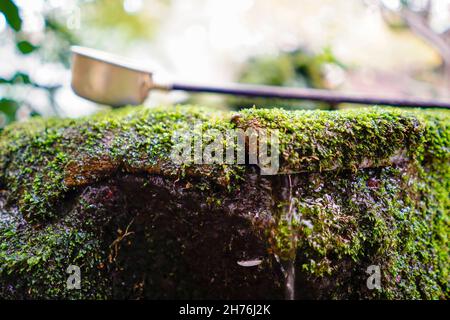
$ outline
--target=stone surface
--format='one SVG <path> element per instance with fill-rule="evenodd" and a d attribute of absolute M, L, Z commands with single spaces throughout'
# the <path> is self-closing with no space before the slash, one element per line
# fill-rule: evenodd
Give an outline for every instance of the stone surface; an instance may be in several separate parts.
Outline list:
<path fill-rule="evenodd" d="M 5 298 L 282 298 L 286 296 L 285 277 L 295 271 L 295 297 L 316 299 L 329 298 L 413 298 L 448 299 L 448 280 L 449 136 L 450 112 L 371 108 L 345 111 L 285 111 L 277 109 L 250 109 L 234 114 L 187 106 L 156 109 L 129 108 L 96 116 L 74 120 L 36 120 L 7 127 L 0 136 L 0 297 Z M 280 141 L 280 169 L 277 175 L 263 176 L 256 165 L 220 164 L 209 165 L 177 164 L 170 159 L 173 132 L 189 128 L 199 120 L 203 131 L 222 132 L 233 128 L 278 130 Z M 381 290 L 369 290 L 366 284 L 369 265 L 381 266 Z M 68 265 L 78 265 L 81 271 L 81 290 L 67 290 Z"/>

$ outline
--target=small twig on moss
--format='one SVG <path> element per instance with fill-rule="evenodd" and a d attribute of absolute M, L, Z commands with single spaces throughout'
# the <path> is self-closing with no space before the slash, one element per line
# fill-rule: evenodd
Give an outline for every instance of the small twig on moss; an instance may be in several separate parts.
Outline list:
<path fill-rule="evenodd" d="M 111 243 L 110 248 L 113 248 L 112 249 L 108 258 L 108 259 L 110 263 L 114 261 L 117 257 L 120 246 L 120 242 L 126 237 L 132 234 L 134 234 L 135 233 L 131 231 L 128 231 L 130 227 L 134 221 L 134 217 L 130 222 L 126 228 L 124 233 L 119 235 L 115 240 Z"/>

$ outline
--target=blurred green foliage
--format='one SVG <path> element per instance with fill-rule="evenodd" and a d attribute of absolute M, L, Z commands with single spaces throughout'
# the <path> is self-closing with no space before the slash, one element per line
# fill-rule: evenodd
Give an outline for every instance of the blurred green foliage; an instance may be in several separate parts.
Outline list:
<path fill-rule="evenodd" d="M 124 7 L 124 0 L 74 0 L 65 2 L 58 6 L 45 3 L 38 13 L 43 21 L 43 29 L 33 34 L 24 30 L 25 7 L 17 6 L 17 0 L 0 0 L 0 15 L 4 15 L 8 27 L 2 34 L 2 45 L 12 46 L 18 58 L 28 56 L 35 57 L 37 62 L 36 70 L 41 65 L 50 65 L 58 70 L 70 68 L 70 46 L 76 44 L 90 46 L 113 52 L 118 48 L 124 48 L 129 45 L 131 41 L 141 40 L 146 41 L 153 35 L 160 18 L 153 10 L 138 10 L 134 12 L 127 12 Z M 0 74 L 0 130 L 5 125 L 18 119 L 18 114 L 22 117 L 27 114 L 31 115 L 38 114 L 40 109 L 45 115 L 60 116 L 63 109 L 56 102 L 56 94 L 62 86 L 58 85 L 59 78 L 51 79 L 58 84 L 50 85 L 38 82 L 30 71 L 25 71 L 19 68 L 8 74 Z M 35 103 L 30 97 L 30 92 L 27 88 L 33 89 L 33 95 L 37 90 L 44 93 L 47 99 L 48 110 L 43 111 Z M 160 5 L 160 9 L 170 4 L 170 0 L 154 0 L 151 5 L 156 6 Z M 31 112 L 16 112 L 23 107 Z"/>
<path fill-rule="evenodd" d="M 40 54 L 39 56 L 43 61 L 51 57 L 49 50 L 45 50 L 41 44 L 36 45 L 30 42 L 27 38 L 27 34 L 23 32 L 22 28 L 23 22 L 20 14 L 20 10 L 13 0 L 2 0 L 0 3 L 0 14 L 3 14 L 12 35 L 18 55 L 28 55 L 34 53 Z M 69 47 L 77 41 L 72 33 L 60 23 L 48 16 L 44 16 L 45 25 L 43 42 L 48 42 L 50 37 L 54 37 L 52 43 L 57 43 L 66 50 L 50 49 L 59 53 L 51 61 L 61 63 L 67 67 L 69 64 Z M 55 114 L 58 114 L 58 107 L 55 99 L 55 95 L 60 86 L 50 86 L 41 84 L 33 80 L 28 73 L 17 71 L 10 77 L 0 77 L 0 87 L 22 86 L 42 90 L 46 93 L 48 99 Z M 23 98 L 19 97 L 10 97 L 0 96 L 0 130 L 6 125 L 16 120 L 20 107 L 25 104 L 25 95 Z M 31 109 L 31 116 L 39 114 L 30 103 L 26 103 L 27 107 Z"/>
<path fill-rule="evenodd" d="M 99 0 L 92 1 L 83 6 L 83 16 L 86 18 L 85 23 L 96 28 L 109 32 L 119 32 L 122 36 L 121 38 L 126 41 L 140 39 L 147 39 L 153 35 L 155 31 L 157 23 L 156 18 L 147 15 L 148 9 L 140 14 L 130 14 L 124 10 L 123 1 Z"/>
<path fill-rule="evenodd" d="M 328 63 L 335 64 L 339 64 L 329 48 L 318 54 L 311 53 L 303 49 L 299 49 L 290 52 L 282 53 L 276 56 L 267 56 L 255 57 L 249 60 L 242 72 L 239 80 L 244 83 L 261 84 L 284 86 L 294 86 L 316 88 L 324 88 L 325 86 L 323 71 L 323 66 Z"/>
<path fill-rule="evenodd" d="M 28 54 L 32 52 L 38 48 L 39 47 L 35 46 L 29 42 L 25 40 L 21 40 L 23 41 L 18 41 L 16 45 L 17 45 L 17 47 L 22 54 Z"/>
<path fill-rule="evenodd" d="M 330 49 L 326 48 L 317 55 L 301 48 L 290 52 L 283 52 L 273 56 L 258 56 L 251 58 L 243 68 L 238 80 L 239 82 L 251 84 L 259 84 L 280 86 L 315 88 L 327 88 L 324 67 L 329 64 L 344 68 L 344 65 L 337 60 Z M 264 107 L 270 107 L 275 106 L 290 109 L 321 108 L 330 108 L 329 104 L 300 101 L 293 101 L 277 99 L 263 98 L 254 99 L 233 97 L 229 99 L 229 106 L 234 109 L 248 108 L 254 105 Z"/>
<path fill-rule="evenodd" d="M 11 0 L 4 0 L 0 1 L 0 11 L 4 16 L 8 24 L 11 28 L 17 32 L 21 30 L 22 24 L 22 20 L 19 14 L 19 10 L 15 3 Z"/>
<path fill-rule="evenodd" d="M 15 120 L 15 116 L 17 111 L 19 107 L 19 105 L 16 101 L 9 99 L 5 98 L 1 98 L 3 99 L 0 99 L 0 130 L 7 124 Z"/>

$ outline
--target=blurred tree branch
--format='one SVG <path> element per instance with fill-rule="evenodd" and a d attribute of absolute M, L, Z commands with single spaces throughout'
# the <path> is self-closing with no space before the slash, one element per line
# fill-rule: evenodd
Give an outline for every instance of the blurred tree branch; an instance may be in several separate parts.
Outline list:
<path fill-rule="evenodd" d="M 433 6 L 436 4 L 433 0 L 428 0 L 420 1 L 421 6 L 418 6 L 418 2 L 413 0 L 402 0 L 400 10 L 393 10 L 387 7 L 382 0 L 378 1 L 381 10 L 382 16 L 390 25 L 399 25 L 392 20 L 400 19 L 402 25 L 410 30 L 425 41 L 437 51 L 442 58 L 444 75 L 447 83 L 450 83 L 450 28 L 441 33 L 435 31 L 430 24 L 430 18 Z"/>

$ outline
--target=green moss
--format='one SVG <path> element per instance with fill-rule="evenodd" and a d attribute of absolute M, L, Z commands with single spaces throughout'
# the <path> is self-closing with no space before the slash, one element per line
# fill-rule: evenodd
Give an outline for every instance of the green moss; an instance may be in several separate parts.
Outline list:
<path fill-rule="evenodd" d="M 104 253 L 99 240 L 95 238 L 93 234 L 69 223 L 67 218 L 57 224 L 49 225 L 45 227 L 36 229 L 18 221 L 8 221 L 0 220 L 0 297 L 7 297 L 24 298 L 29 297 L 50 299 L 55 297 L 76 299 L 87 298 L 96 299 L 105 298 L 110 289 L 106 286 L 107 280 L 98 267 L 103 260 Z M 66 290 L 66 281 L 69 275 L 65 269 L 70 265 L 76 265 L 83 266 L 83 275 L 81 283 L 82 290 Z"/>
<path fill-rule="evenodd" d="M 394 109 L 379 109 L 375 108 L 334 112 L 324 111 L 306 111 L 288 112 L 281 110 L 265 110 L 249 109 L 244 112 L 244 123 L 254 121 L 263 128 L 269 127 L 280 131 L 280 146 L 284 161 L 283 172 L 289 172 L 308 171 L 313 172 L 337 169 L 356 169 L 366 162 L 368 167 L 380 164 L 401 151 L 405 151 L 405 155 L 411 158 L 428 155 L 441 158 L 448 156 L 448 128 L 449 114 L 432 111 L 425 112 L 409 111 Z"/>
<path fill-rule="evenodd" d="M 163 171 L 175 173 L 182 169 L 169 162 L 173 130 L 187 129 L 198 121 L 205 121 L 203 128 L 215 128 L 223 131 L 232 127 L 230 114 L 214 112 L 192 107 L 178 107 L 173 109 L 163 108 L 152 110 L 140 108 L 128 109 L 79 120 L 34 120 L 29 123 L 10 126 L 2 134 L 1 142 L 0 183 L 7 185 L 20 205 L 21 212 L 30 220 L 55 216 L 51 211 L 52 205 L 69 189 L 65 180 L 68 165 L 83 166 L 86 159 L 106 160 L 113 163 L 114 168 L 122 167 L 134 171 L 144 170 L 153 167 Z M 397 152 L 404 151 L 412 158 L 419 157 L 447 157 L 448 141 L 447 131 L 438 126 L 449 117 L 446 113 L 437 118 L 434 112 L 423 112 L 419 115 L 432 120 L 422 121 L 411 111 L 372 109 L 345 112 L 307 111 L 288 112 L 280 109 L 268 110 L 249 109 L 243 111 L 236 125 L 245 128 L 249 126 L 276 129 L 280 132 L 280 151 L 282 155 L 281 172 L 314 171 L 356 169 L 365 162 L 372 166 L 387 160 Z M 228 166 L 217 166 L 216 175 L 221 175 L 226 169 L 228 177 L 233 176 L 233 169 Z M 87 178 L 81 175 L 80 180 Z M 433 131 L 431 126 L 437 126 Z"/>
<path fill-rule="evenodd" d="M 11 201 L 19 203 L 20 210 L 26 219 L 30 221 L 53 218 L 58 214 L 52 211 L 55 203 L 69 190 L 67 181 L 68 169 L 71 165 L 77 170 L 89 163 L 103 160 L 112 163 L 114 167 L 110 171 L 121 166 L 135 170 L 144 170 L 149 167 L 156 166 L 161 162 L 168 159 L 170 152 L 171 135 L 174 130 L 181 129 L 198 120 L 206 120 L 207 114 L 192 108 L 152 111 L 140 108 L 117 111 L 107 115 L 99 115 L 91 118 L 76 120 L 34 120 L 29 123 L 10 126 L 2 134 L 0 145 L 0 184 L 6 184 L 13 195 Z M 91 165 L 92 172 L 87 172 L 88 176 L 98 171 L 99 176 L 94 176 L 92 181 L 102 176 L 102 168 L 101 163 Z M 72 184 L 82 184 L 84 180 L 92 178 L 82 175 L 78 178 L 75 173 L 72 178 L 76 180 Z"/>
<path fill-rule="evenodd" d="M 289 226 L 283 219 L 284 215 L 280 214 L 276 223 L 270 230 L 274 236 L 276 252 L 281 259 L 286 261 L 297 257 L 299 270 L 309 275 L 312 282 L 325 277 L 348 283 L 348 272 L 352 273 L 356 280 L 360 274 L 359 283 L 364 283 L 364 271 L 370 265 L 379 265 L 383 273 L 382 290 L 371 292 L 370 297 L 388 299 L 414 298 L 421 299 L 442 299 L 448 297 L 448 212 L 450 203 L 449 198 L 449 170 L 431 175 L 420 170 L 414 165 L 401 168 L 388 167 L 360 170 L 354 173 L 347 172 L 337 176 L 335 172 L 321 174 L 303 175 L 297 195 L 293 199 L 296 217 Z M 337 297 L 343 296 L 339 289 L 332 293 Z M 355 290 L 354 288 L 341 285 L 341 290 Z"/>
<path fill-rule="evenodd" d="M 271 251 L 284 260 L 296 258 L 300 270 L 312 278 L 339 278 L 343 260 L 364 269 L 367 263 L 382 264 L 386 286 L 379 292 L 371 293 L 373 297 L 392 298 L 442 298 L 448 296 L 448 234 L 450 135 L 450 112 L 375 108 L 341 111 L 287 111 L 279 109 L 245 109 L 237 115 L 189 106 L 150 109 L 135 107 L 75 120 L 37 119 L 8 126 L 0 135 L 0 189 L 6 190 L 8 206 L 18 210 L 16 214 L 4 213 L 15 219 L 0 219 L 0 273 L 5 280 L 10 274 L 32 272 L 37 275 L 38 282 L 59 281 L 67 276 L 56 261 L 64 259 L 76 262 L 82 257 L 90 270 L 86 292 L 75 293 L 85 297 L 106 297 L 109 293 L 97 268 L 106 254 L 94 235 L 74 217 L 64 217 L 64 199 L 70 193 L 120 172 L 157 174 L 174 177 L 202 177 L 195 189 L 209 191 L 216 186 L 226 187 L 220 195 L 212 194 L 204 198 L 208 206 L 222 207 L 228 195 L 232 196 L 247 177 L 248 167 L 235 164 L 203 166 L 173 163 L 170 159 L 173 133 L 178 130 L 190 130 L 195 123 L 202 120 L 202 130 L 217 129 L 219 133 L 232 128 L 266 128 L 279 131 L 280 147 L 280 174 L 288 174 L 297 179 L 297 188 L 291 198 L 278 200 L 271 224 L 265 227 Z M 37 296 L 54 297 L 59 289 L 54 292 L 36 292 Z M 294 220 L 285 220 L 288 206 L 295 215 Z M 43 271 L 49 268 L 59 270 L 50 276 Z M 93 285 L 103 288 L 93 294 Z M 203 137 L 205 143 L 212 137 Z M 26 226 L 19 230 L 18 225 Z"/>

